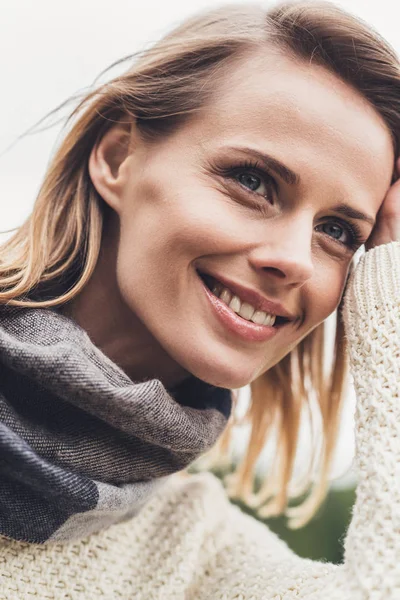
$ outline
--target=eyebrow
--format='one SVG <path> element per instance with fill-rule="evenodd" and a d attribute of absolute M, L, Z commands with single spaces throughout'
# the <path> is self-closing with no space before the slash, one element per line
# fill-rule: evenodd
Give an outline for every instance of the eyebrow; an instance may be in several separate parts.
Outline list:
<path fill-rule="evenodd" d="M 374 218 L 362 212 L 357 210 L 346 204 L 342 203 L 333 207 L 332 210 L 339 213 L 346 215 L 350 218 L 358 220 L 362 220 L 374 226 L 376 222 Z"/>
<path fill-rule="evenodd" d="M 252 148 L 239 146 L 233 146 L 226 148 L 228 150 L 237 151 L 247 155 L 255 157 L 267 170 L 270 169 L 280 176 L 288 185 L 298 185 L 301 181 L 300 176 L 278 160 L 269 155 Z M 366 214 L 344 203 L 340 203 L 332 208 L 332 212 L 337 212 L 346 216 L 352 219 L 364 221 L 374 226 L 376 221 L 373 217 Z"/>
<path fill-rule="evenodd" d="M 257 159 L 267 170 L 270 169 L 276 173 L 289 185 L 298 185 L 300 182 L 300 176 L 290 169 L 279 160 L 257 150 L 252 148 L 239 146 L 226 147 L 226 150 L 237 151 Z"/>

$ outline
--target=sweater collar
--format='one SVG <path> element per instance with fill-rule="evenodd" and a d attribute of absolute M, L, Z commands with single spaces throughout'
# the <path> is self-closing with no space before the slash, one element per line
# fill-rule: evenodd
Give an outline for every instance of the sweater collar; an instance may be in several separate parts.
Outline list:
<path fill-rule="evenodd" d="M 229 390 L 213 386 L 192 376 L 168 391 L 158 379 L 135 383 L 91 341 L 88 335 L 76 322 L 54 310 L 35 308 L 0 307 L 0 452 L 5 458 L 0 465 L 0 534 L 20 540 L 42 543 L 48 540 L 64 540 L 81 537 L 134 515 L 157 484 L 167 476 L 184 468 L 214 445 L 225 426 L 231 410 L 231 394 Z"/>

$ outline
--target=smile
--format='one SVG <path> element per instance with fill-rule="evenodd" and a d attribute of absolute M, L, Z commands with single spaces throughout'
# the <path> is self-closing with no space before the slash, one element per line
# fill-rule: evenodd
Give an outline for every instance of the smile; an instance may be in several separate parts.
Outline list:
<path fill-rule="evenodd" d="M 258 310 L 246 302 L 242 302 L 240 298 L 236 296 L 213 277 L 204 274 L 198 271 L 198 275 L 215 314 L 222 323 L 232 332 L 247 340 L 254 341 L 265 341 L 273 337 L 289 320 L 284 317 L 278 316 Z"/>

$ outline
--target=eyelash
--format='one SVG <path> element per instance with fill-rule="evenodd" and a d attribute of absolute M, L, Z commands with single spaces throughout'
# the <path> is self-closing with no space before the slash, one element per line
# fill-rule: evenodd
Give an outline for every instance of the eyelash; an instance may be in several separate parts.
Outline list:
<path fill-rule="evenodd" d="M 242 190 L 244 190 L 253 196 L 255 195 L 260 197 L 258 193 L 248 189 L 236 179 L 235 175 L 245 171 L 252 171 L 254 174 L 262 179 L 264 184 L 271 183 L 275 190 L 278 191 L 278 184 L 269 172 L 262 168 L 257 161 L 248 160 L 230 166 L 226 168 L 218 168 L 219 174 L 232 180 L 239 185 Z M 349 243 L 342 242 L 330 236 L 330 239 L 342 246 L 348 247 L 355 252 L 365 241 L 364 235 L 356 224 L 335 217 L 332 222 L 341 226 L 350 234 L 351 239 Z M 266 196 L 260 196 L 262 197 L 267 198 Z"/>

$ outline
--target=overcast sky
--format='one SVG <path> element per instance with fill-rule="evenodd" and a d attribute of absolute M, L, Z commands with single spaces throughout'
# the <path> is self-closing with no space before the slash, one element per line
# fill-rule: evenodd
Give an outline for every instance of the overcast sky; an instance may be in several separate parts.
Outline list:
<path fill-rule="evenodd" d="M 7 2 L 3 0 L 0 23 L 0 46 L 2 85 L 0 100 L 0 231 L 18 226 L 30 212 L 60 127 L 55 127 L 49 131 L 24 138 L 5 152 L 19 136 L 63 101 L 90 85 L 99 73 L 116 60 L 134 52 L 154 41 L 187 16 L 200 9 L 226 3 L 201 0 L 115 0 L 111 2 L 102 0 L 15 0 Z M 369 22 L 400 52 L 399 23 L 400 9 L 396 0 L 339 0 L 338 4 Z M 354 407 L 354 394 L 350 392 L 346 417 L 343 424 L 342 441 L 338 446 L 336 471 L 341 470 L 349 463 L 353 451 L 352 434 L 352 415 Z"/>

